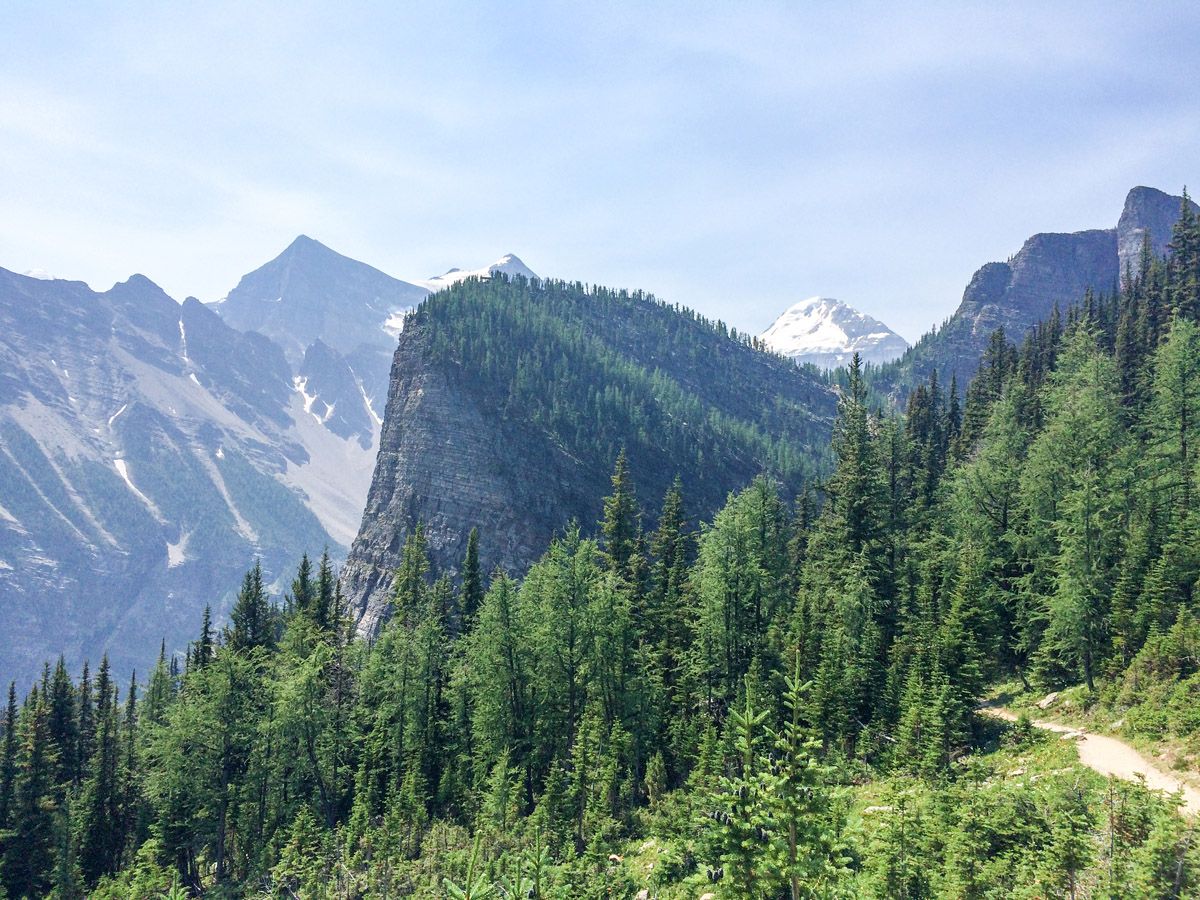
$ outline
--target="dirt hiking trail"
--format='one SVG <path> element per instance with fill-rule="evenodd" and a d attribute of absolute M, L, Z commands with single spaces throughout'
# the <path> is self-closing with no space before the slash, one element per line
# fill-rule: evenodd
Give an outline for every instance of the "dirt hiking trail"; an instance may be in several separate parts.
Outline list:
<path fill-rule="evenodd" d="M 1074 739 L 1081 763 L 1104 776 L 1111 775 L 1124 780 L 1137 781 L 1141 776 L 1149 788 L 1170 793 L 1182 791 L 1183 801 L 1180 811 L 1189 816 L 1200 814 L 1200 790 L 1183 781 L 1178 777 L 1162 770 L 1152 761 L 1130 745 L 1116 738 L 1095 734 L 1055 723 L 1033 720 L 1032 724 L 1037 728 L 1063 735 L 1064 739 Z M 1010 722 L 1017 722 L 1018 716 L 1006 707 L 984 704 L 978 712 Z"/>

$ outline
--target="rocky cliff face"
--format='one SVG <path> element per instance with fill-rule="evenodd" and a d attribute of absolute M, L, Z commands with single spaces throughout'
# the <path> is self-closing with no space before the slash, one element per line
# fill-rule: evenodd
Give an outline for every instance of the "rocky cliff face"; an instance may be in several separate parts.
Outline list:
<path fill-rule="evenodd" d="M 785 359 L 757 351 L 686 312 L 637 295 L 586 292 L 581 287 L 520 280 L 511 283 L 458 285 L 426 302 L 406 326 L 395 353 L 379 454 L 362 524 L 342 573 L 342 585 L 364 635 L 372 635 L 388 616 L 391 583 L 408 532 L 420 521 L 426 528 L 432 564 L 440 572 L 454 571 L 461 561 L 470 529 L 479 527 L 481 564 L 521 574 L 572 519 L 589 530 L 599 517 L 616 451 L 625 446 L 644 507 L 654 510 L 677 473 L 682 477 L 691 515 L 706 516 L 760 472 L 772 472 L 791 493 L 827 449 L 836 398 L 825 385 Z"/>
<path fill-rule="evenodd" d="M 399 562 L 406 534 L 419 522 L 424 523 L 431 557 L 440 571 L 453 571 L 465 552 L 467 535 L 473 526 L 483 532 L 481 558 L 485 568 L 520 571 L 539 555 L 571 517 L 590 513 L 607 485 L 607 471 L 586 471 L 570 454 L 529 424 L 495 415 L 479 397 L 464 389 L 431 352 L 427 333 L 419 329 L 402 334 L 394 359 L 380 450 L 360 530 L 342 574 L 343 588 L 357 614 L 361 633 L 373 635 L 386 617 L 392 574 Z"/>
<path fill-rule="evenodd" d="M 1139 186 L 1129 191 L 1117 228 L 1118 253 L 1120 278 L 1124 278 L 1127 272 L 1137 275 L 1144 241 L 1148 241 L 1150 252 L 1159 257 L 1166 255 L 1173 227 L 1180 217 L 1182 198 L 1170 195 L 1154 188 Z M 1193 209 L 1200 208 L 1193 203 Z"/>
<path fill-rule="evenodd" d="M 991 333 L 1002 327 L 1010 340 L 1019 341 L 1029 329 L 1049 316 L 1056 306 L 1063 310 L 1080 301 L 1088 289 L 1107 294 L 1117 289 L 1127 269 L 1136 273 L 1144 239 L 1149 241 L 1151 251 L 1161 256 L 1165 251 L 1181 209 L 1182 199 L 1148 187 L 1136 187 L 1128 193 L 1117 227 L 1066 234 L 1045 233 L 1032 236 L 1008 262 L 987 263 L 977 271 L 966 288 L 959 308 L 940 330 L 924 337 L 903 357 L 890 377 L 899 386 L 925 379 L 935 367 L 946 380 L 953 374 L 963 383 L 973 375 Z"/>

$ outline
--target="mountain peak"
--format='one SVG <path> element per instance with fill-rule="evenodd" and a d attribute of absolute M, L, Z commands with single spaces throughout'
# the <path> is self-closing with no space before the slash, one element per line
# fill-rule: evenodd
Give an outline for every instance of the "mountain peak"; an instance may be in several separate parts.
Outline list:
<path fill-rule="evenodd" d="M 427 294 L 427 289 L 397 279 L 369 265 L 339 253 L 311 237 L 301 234 L 280 255 L 243 277 L 217 308 L 224 319 L 237 330 L 261 332 L 281 344 L 289 360 L 298 365 L 306 348 L 319 336 L 340 353 L 354 354 L 365 348 L 390 356 L 394 339 L 382 329 L 390 314 L 413 307 Z"/>
<path fill-rule="evenodd" d="M 762 340 L 772 349 L 801 363 L 810 363 L 824 369 L 844 366 L 857 351 L 865 362 L 882 363 L 899 357 L 907 348 L 907 342 L 880 321 L 858 311 L 837 299 L 814 295 L 791 306 L 761 335 Z"/>
<path fill-rule="evenodd" d="M 286 250 L 290 251 L 319 249 L 334 252 L 326 245 L 320 241 L 305 234 L 299 234 L 288 246 Z"/>
<path fill-rule="evenodd" d="M 443 274 L 418 283 L 429 290 L 435 292 L 472 277 L 486 279 L 498 273 L 511 277 L 519 276 L 532 280 L 539 278 L 516 254 L 507 253 L 489 265 L 478 269 L 468 270 L 452 268 Z"/>
<path fill-rule="evenodd" d="M 1180 216 L 1183 200 L 1182 196 L 1175 196 L 1151 187 L 1137 185 L 1128 192 L 1117 227 L 1119 277 L 1124 278 L 1127 271 L 1137 273 L 1143 245 L 1148 239 L 1152 253 L 1158 256 L 1165 255 L 1175 224 Z M 1199 209 L 1194 202 L 1188 201 L 1193 211 Z"/>

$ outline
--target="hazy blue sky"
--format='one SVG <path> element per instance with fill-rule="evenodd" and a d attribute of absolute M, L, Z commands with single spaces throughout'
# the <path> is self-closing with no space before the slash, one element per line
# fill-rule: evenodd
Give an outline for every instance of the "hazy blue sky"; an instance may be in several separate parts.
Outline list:
<path fill-rule="evenodd" d="M 221 3 L 6 3 L 0 9 L 0 266 L 20 271 L 37 267 L 104 287 L 140 270 L 176 295 L 215 299 L 302 232 L 399 277 L 419 278 L 515 252 L 539 273 L 646 289 L 756 331 L 794 301 L 813 294 L 833 295 L 883 319 L 911 340 L 953 311 L 972 272 L 985 261 L 1007 258 L 1032 232 L 1112 226 L 1128 188 L 1142 182 L 1174 191 L 1200 177 L 1200 19 L 1196 3 L 867 4 L 630 4 L 442 4 L 433 12 L 409 4 Z"/>

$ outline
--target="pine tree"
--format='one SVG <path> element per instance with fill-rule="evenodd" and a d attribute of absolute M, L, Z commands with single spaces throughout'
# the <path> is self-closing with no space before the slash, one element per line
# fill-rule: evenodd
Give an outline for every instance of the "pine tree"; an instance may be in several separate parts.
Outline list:
<path fill-rule="evenodd" d="M 45 897 L 51 891 L 57 839 L 57 802 L 52 781 L 57 765 L 49 729 L 49 712 L 42 696 L 36 688 L 31 692 L 22 716 L 10 831 L 6 833 L 3 849 L 3 887 L 11 897 Z"/>
<path fill-rule="evenodd" d="M 513 581 L 498 570 L 480 608 L 477 626 L 468 639 L 466 659 L 471 701 L 472 732 L 482 767 L 493 772 L 501 759 L 516 765 L 529 765 L 532 718 L 532 678 L 533 664 L 530 645 L 522 637 L 535 623 L 526 615 L 523 602 Z"/>
<path fill-rule="evenodd" d="M 190 666 L 198 670 L 207 665 L 213 655 L 214 645 L 212 627 L 211 607 L 206 604 L 203 616 L 200 638 L 195 644 Z"/>
<path fill-rule="evenodd" d="M 74 687 L 67 672 L 64 659 L 60 655 L 46 696 L 48 705 L 50 738 L 54 745 L 54 754 L 58 762 L 58 769 L 54 775 L 55 784 L 66 784 L 75 780 L 78 774 L 74 767 L 77 745 L 75 698 Z"/>
<path fill-rule="evenodd" d="M 726 879 L 734 897 L 754 898 L 769 896 L 770 887 L 762 872 L 761 857 L 767 835 L 762 826 L 763 821 L 761 785 L 757 776 L 763 727 L 768 712 L 755 708 L 751 691 L 747 689 L 741 706 L 730 710 L 729 725 L 737 758 L 733 774 L 723 777 L 718 809 L 712 814 L 718 828 L 722 867 L 713 873 L 713 880 Z"/>
<path fill-rule="evenodd" d="M 484 596 L 483 576 L 480 567 L 478 542 L 479 538 L 478 528 L 472 528 L 469 534 L 462 567 L 462 577 L 459 604 L 465 629 L 470 628 L 474 622 L 478 610 Z"/>
<path fill-rule="evenodd" d="M 764 849 L 764 882 L 769 879 L 786 888 L 792 900 L 825 896 L 843 875 L 845 864 L 840 847 L 841 822 L 827 786 L 831 771 L 818 761 L 819 742 L 814 739 L 802 722 L 806 684 L 801 683 L 799 655 L 797 653 L 792 675 L 785 677 L 783 700 L 786 718 L 782 727 L 771 734 L 772 755 L 761 768 L 761 784 L 757 792 L 765 807 L 764 823 L 769 830 L 769 838 Z"/>
<path fill-rule="evenodd" d="M 313 580 L 311 563 L 307 553 L 303 553 L 298 569 L 297 574 L 292 584 L 288 605 L 293 611 L 318 619 L 321 615 L 317 599 L 317 586 Z"/>
<path fill-rule="evenodd" d="M 427 600 L 429 564 L 426 548 L 424 524 L 418 523 L 414 529 L 408 533 L 402 553 L 401 562 L 393 582 L 393 615 L 402 623 L 412 625 L 425 609 Z"/>
<path fill-rule="evenodd" d="M 336 631 L 340 628 L 340 619 L 344 612 L 337 600 L 338 587 L 327 547 L 323 552 L 319 563 L 316 583 L 314 619 L 319 627 Z"/>
<path fill-rule="evenodd" d="M 10 682 L 6 711 L 4 720 L 3 743 L 0 753 L 0 832 L 10 827 L 10 816 L 13 809 L 17 759 L 18 733 L 17 703 L 15 682 Z"/>
<path fill-rule="evenodd" d="M 123 837 L 120 774 L 120 747 L 116 688 L 111 679 L 108 660 L 106 655 L 102 660 L 96 681 L 96 747 L 88 774 L 84 782 L 80 801 L 81 813 L 79 867 L 87 884 L 94 885 L 101 876 L 115 872 L 119 863 Z"/>
<path fill-rule="evenodd" d="M 274 644 L 274 623 L 262 576 L 261 563 L 256 561 L 255 566 L 245 575 L 238 597 L 230 614 L 231 625 L 228 640 L 229 646 L 236 651 L 249 652 L 259 648 L 268 648 Z"/>
<path fill-rule="evenodd" d="M 612 493 L 605 499 L 601 530 L 604 538 L 605 556 L 610 570 L 632 585 L 636 584 L 640 570 L 640 553 L 641 535 L 640 516 L 625 450 L 621 449 L 617 457 L 611 481 Z"/>

